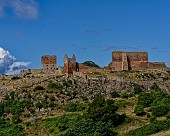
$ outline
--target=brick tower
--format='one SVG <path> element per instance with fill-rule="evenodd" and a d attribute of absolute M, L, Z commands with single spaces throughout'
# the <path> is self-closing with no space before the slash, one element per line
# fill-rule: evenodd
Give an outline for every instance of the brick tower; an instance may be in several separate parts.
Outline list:
<path fill-rule="evenodd" d="M 76 61 L 76 57 L 77 56 L 73 55 L 72 58 L 68 58 L 68 57 L 66 54 L 64 57 L 64 73 L 70 75 L 74 74 L 72 73 L 78 71 L 78 66 Z"/>
<path fill-rule="evenodd" d="M 44 55 L 46 56 L 42 56 L 41 60 L 42 64 L 42 69 L 44 73 L 55 73 L 56 69 L 56 56 L 52 56 Z"/>

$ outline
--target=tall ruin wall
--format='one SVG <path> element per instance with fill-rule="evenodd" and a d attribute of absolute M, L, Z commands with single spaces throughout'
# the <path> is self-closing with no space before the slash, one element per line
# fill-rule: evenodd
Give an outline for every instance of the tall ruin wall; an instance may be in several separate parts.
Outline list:
<path fill-rule="evenodd" d="M 148 53 L 146 52 L 127 52 L 120 51 L 116 52 L 112 52 L 112 62 L 109 67 L 117 71 L 122 70 L 132 70 L 147 69 L 148 67 Z M 127 65 L 127 67 L 125 67 L 123 66 Z"/>

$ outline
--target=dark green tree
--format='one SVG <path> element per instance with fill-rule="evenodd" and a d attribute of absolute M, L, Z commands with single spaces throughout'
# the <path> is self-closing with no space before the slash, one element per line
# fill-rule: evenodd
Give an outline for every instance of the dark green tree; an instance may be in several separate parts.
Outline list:
<path fill-rule="evenodd" d="M 84 61 L 86 62 L 81 63 L 87 66 L 99 68 L 99 64 L 98 66 L 95 62 L 91 61 Z"/>

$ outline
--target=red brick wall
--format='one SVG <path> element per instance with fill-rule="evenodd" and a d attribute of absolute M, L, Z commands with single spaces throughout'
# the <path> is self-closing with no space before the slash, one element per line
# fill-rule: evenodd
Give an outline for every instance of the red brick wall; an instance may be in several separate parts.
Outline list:
<path fill-rule="evenodd" d="M 129 61 L 148 61 L 148 53 L 146 52 L 129 52 L 125 53 L 127 54 Z"/>
<path fill-rule="evenodd" d="M 112 61 L 117 61 L 115 62 L 122 61 L 122 52 L 112 52 Z"/>
<path fill-rule="evenodd" d="M 112 62 L 110 66 L 108 67 L 110 67 L 114 70 L 122 70 L 122 58 L 123 54 L 127 55 L 128 67 L 129 70 L 134 70 L 147 69 L 148 67 L 148 53 L 146 52 L 125 52 L 119 51 L 117 52 L 112 52 Z"/>
<path fill-rule="evenodd" d="M 90 69 L 92 68 L 83 64 L 78 64 L 79 66 L 79 70 L 80 72 L 85 71 L 89 69 Z"/>
<path fill-rule="evenodd" d="M 148 67 L 148 62 L 140 61 L 131 61 L 129 67 L 129 69 L 134 70 L 138 70 L 147 69 Z"/>
<path fill-rule="evenodd" d="M 42 64 L 56 64 L 56 56 L 42 56 Z"/>
<path fill-rule="evenodd" d="M 118 61 L 120 62 L 113 61 L 115 62 L 112 62 L 111 67 L 112 69 L 118 71 L 122 70 L 122 62 Z"/>
<path fill-rule="evenodd" d="M 73 71 L 78 71 L 79 68 L 78 67 L 77 63 L 68 58 L 68 59 L 67 63 L 64 63 L 64 72 L 68 74 L 73 74 Z"/>
<path fill-rule="evenodd" d="M 149 62 L 149 69 L 167 69 L 167 67 L 165 63 L 163 62 L 151 62 L 153 63 Z"/>

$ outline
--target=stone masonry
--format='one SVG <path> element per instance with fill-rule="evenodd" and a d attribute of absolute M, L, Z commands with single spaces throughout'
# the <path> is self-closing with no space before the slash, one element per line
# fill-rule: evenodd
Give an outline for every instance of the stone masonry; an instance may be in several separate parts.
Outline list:
<path fill-rule="evenodd" d="M 41 60 L 42 64 L 42 69 L 43 73 L 55 73 L 56 69 L 56 56 L 51 56 L 45 55 L 47 56 L 42 56 Z"/>
<path fill-rule="evenodd" d="M 167 68 L 165 64 L 166 63 L 160 62 L 148 62 L 148 53 L 146 52 L 129 52 L 119 51 L 115 51 L 113 52 L 112 53 L 112 61 L 109 65 L 108 67 L 111 69 L 116 70 L 114 71 L 129 70 L 134 70 L 151 69 L 165 69 Z"/>
<path fill-rule="evenodd" d="M 64 57 L 64 73 L 70 75 L 74 74 L 72 73 L 75 72 L 79 71 L 78 63 L 76 61 L 76 56 L 74 55 L 73 54 L 72 58 L 68 58 L 68 57 L 66 54 Z"/>

